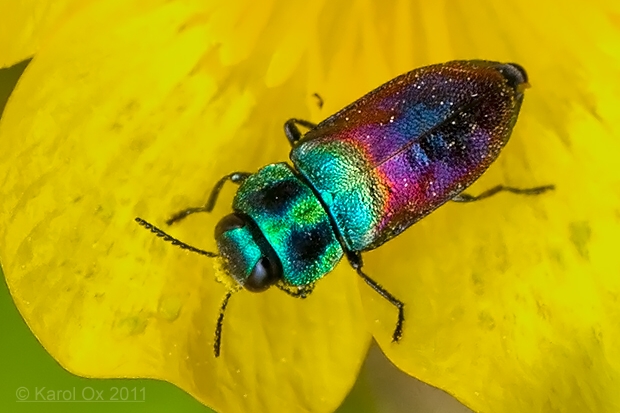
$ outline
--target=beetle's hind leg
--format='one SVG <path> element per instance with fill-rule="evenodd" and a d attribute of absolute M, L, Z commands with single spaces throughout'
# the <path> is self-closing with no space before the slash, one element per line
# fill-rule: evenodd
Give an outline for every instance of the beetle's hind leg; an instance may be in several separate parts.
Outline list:
<path fill-rule="evenodd" d="M 402 337 L 404 321 L 404 303 L 396 298 L 383 287 L 362 271 L 363 264 L 361 254 L 351 251 L 347 251 L 347 257 L 351 266 L 355 269 L 358 275 L 374 290 L 380 295 L 397 308 L 398 312 L 398 316 L 396 326 L 392 338 L 392 342 L 398 342 Z"/>
<path fill-rule="evenodd" d="M 498 185 L 487 190 L 476 196 L 470 194 L 464 193 L 459 194 L 452 198 L 452 201 L 457 202 L 473 202 L 488 198 L 500 192 L 508 192 L 523 195 L 538 195 L 555 189 L 555 185 L 548 185 L 530 188 L 518 188 L 501 185 Z"/>
<path fill-rule="evenodd" d="M 301 139 L 303 135 L 299 128 L 301 126 L 309 129 L 313 129 L 317 125 L 313 123 L 305 120 L 293 118 L 285 121 L 284 128 L 285 134 L 292 147 Z"/>
<path fill-rule="evenodd" d="M 188 208 L 178 212 L 165 222 L 168 226 L 183 219 L 192 214 L 200 212 L 211 212 L 213 209 L 217 200 L 218 196 L 222 189 L 225 183 L 229 181 L 233 183 L 240 184 L 248 177 L 252 174 L 251 173 L 243 172 L 235 172 L 221 178 L 215 185 L 211 192 L 207 202 L 204 206 L 198 207 Z"/>

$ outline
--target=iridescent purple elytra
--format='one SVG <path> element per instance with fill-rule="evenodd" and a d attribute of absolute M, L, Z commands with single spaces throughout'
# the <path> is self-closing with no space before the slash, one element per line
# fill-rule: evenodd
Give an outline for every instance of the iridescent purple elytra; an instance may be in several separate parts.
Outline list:
<path fill-rule="evenodd" d="M 382 86 L 330 117 L 308 132 L 290 153 L 293 164 L 313 186 L 333 217 L 348 249 L 358 251 L 374 249 L 395 236 L 456 195 L 476 180 L 496 158 L 509 137 L 518 114 L 527 80 L 524 70 L 520 66 L 478 61 L 458 61 L 421 68 L 400 76 Z"/>
<path fill-rule="evenodd" d="M 363 272 L 362 252 L 376 248 L 397 235 L 447 201 L 469 202 L 485 198 L 501 191 L 523 194 L 540 194 L 554 186 L 520 189 L 499 185 L 477 196 L 461 193 L 489 167 L 508 140 L 518 115 L 528 80 L 525 70 L 520 65 L 476 60 L 451 62 L 420 68 L 400 76 L 381 86 L 317 125 L 296 118 L 285 122 L 285 133 L 292 146 L 291 159 L 293 166 L 285 163 L 269 164 L 255 173 L 234 172 L 217 182 L 205 206 L 182 210 L 166 222 L 171 224 L 197 212 L 210 212 L 224 183 L 230 181 L 240 185 L 232 204 L 233 212 L 221 219 L 214 231 L 219 253 L 204 251 L 178 241 L 140 218 L 135 219 L 143 226 L 181 247 L 211 257 L 217 257 L 235 285 L 224 297 L 216 327 L 214 353 L 219 356 L 224 312 L 232 293 L 243 289 L 259 293 L 274 285 L 292 296 L 305 298 L 312 292 L 315 282 L 331 271 L 344 256 L 364 281 L 398 309 L 398 318 L 392 337 L 395 342 L 401 338 L 404 320 L 404 303 Z M 305 135 L 300 132 L 299 126 L 310 129 Z"/>

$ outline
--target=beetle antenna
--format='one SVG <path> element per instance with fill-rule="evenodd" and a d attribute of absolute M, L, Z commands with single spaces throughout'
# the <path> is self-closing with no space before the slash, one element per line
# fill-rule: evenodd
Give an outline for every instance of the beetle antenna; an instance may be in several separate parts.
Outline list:
<path fill-rule="evenodd" d="M 209 257 L 217 257 L 218 254 L 196 248 L 185 243 L 169 235 L 155 226 L 140 218 L 136 216 L 135 220 L 138 224 L 149 230 L 157 236 L 163 239 L 164 241 L 169 242 L 183 249 L 202 255 Z"/>
<path fill-rule="evenodd" d="M 224 318 L 224 314 L 230 298 L 235 291 L 238 291 L 233 289 L 228 291 L 225 296 L 220 307 L 220 309 L 215 331 L 214 350 L 214 354 L 216 358 L 220 355 L 221 338 L 223 322 Z"/>

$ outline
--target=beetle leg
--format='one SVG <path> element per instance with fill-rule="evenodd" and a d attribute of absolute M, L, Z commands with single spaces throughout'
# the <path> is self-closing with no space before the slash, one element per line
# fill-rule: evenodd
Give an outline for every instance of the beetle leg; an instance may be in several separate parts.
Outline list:
<path fill-rule="evenodd" d="M 452 198 L 451 200 L 455 202 L 472 202 L 484 199 L 492 196 L 502 191 L 509 192 L 516 194 L 527 195 L 538 195 L 551 190 L 555 189 L 555 185 L 548 185 L 531 188 L 519 188 L 509 187 L 502 185 L 498 185 L 487 190 L 476 196 L 470 194 L 464 193 L 459 194 Z"/>
<path fill-rule="evenodd" d="M 248 177 L 253 174 L 245 172 L 235 172 L 221 178 L 215 185 L 211 192 L 207 202 L 204 206 L 185 209 L 174 214 L 171 218 L 166 221 L 166 225 L 170 225 L 185 218 L 190 215 L 199 212 L 211 212 L 213 209 L 217 200 L 218 196 L 224 185 L 228 181 L 233 183 L 240 184 Z"/>
<path fill-rule="evenodd" d="M 351 251 L 347 251 L 347 257 L 351 265 L 356 271 L 359 276 L 375 291 L 398 309 L 398 317 L 395 329 L 392 338 L 392 342 L 398 342 L 402 336 L 404 320 L 404 303 L 396 298 L 378 283 L 372 279 L 362 271 L 363 264 L 361 254 Z"/>
<path fill-rule="evenodd" d="M 284 128 L 285 134 L 292 147 L 301 139 L 303 135 L 299 129 L 299 125 L 309 129 L 312 129 L 317 126 L 314 123 L 304 120 L 293 118 L 285 121 Z"/>

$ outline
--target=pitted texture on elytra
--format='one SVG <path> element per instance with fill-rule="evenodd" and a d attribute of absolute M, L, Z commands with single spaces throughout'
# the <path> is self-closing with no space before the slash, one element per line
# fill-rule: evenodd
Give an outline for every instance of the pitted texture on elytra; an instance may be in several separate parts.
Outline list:
<path fill-rule="evenodd" d="M 508 139 L 517 117 L 522 98 L 520 85 L 515 85 L 514 67 L 498 63 L 481 61 L 459 61 L 417 69 L 388 82 L 319 124 L 316 128 L 308 132 L 291 153 L 292 162 L 314 187 L 332 214 L 348 248 L 357 251 L 373 249 L 395 236 L 473 183 L 496 158 Z"/>
<path fill-rule="evenodd" d="M 249 215 L 252 218 L 281 261 L 284 282 L 290 285 L 299 286 L 311 284 L 334 268 L 343 255 L 343 251 L 333 231 L 327 213 L 310 188 L 298 178 L 287 164 L 281 163 L 266 166 L 246 180 L 240 187 L 233 202 L 233 210 Z"/>

